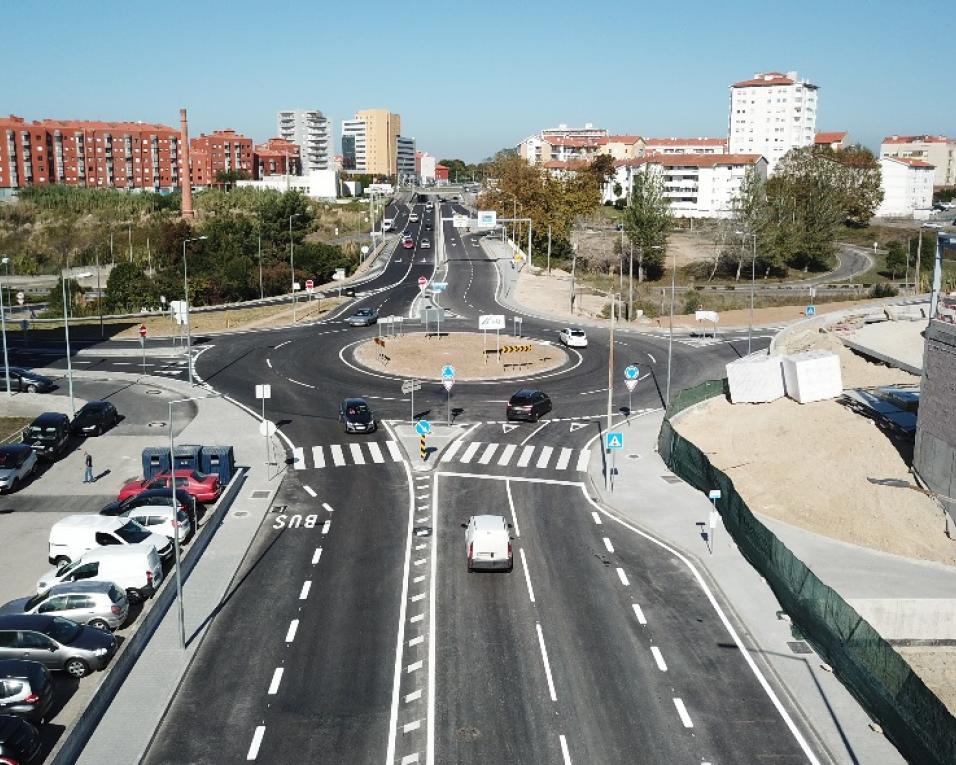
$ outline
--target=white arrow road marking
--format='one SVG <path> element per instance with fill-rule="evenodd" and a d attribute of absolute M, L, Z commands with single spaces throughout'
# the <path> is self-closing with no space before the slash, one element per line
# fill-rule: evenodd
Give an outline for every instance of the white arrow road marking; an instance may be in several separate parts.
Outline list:
<path fill-rule="evenodd" d="M 502 423 L 502 429 L 505 434 L 511 431 L 516 429 L 519 425 L 512 423 Z"/>
<path fill-rule="evenodd" d="M 587 427 L 587 423 L 577 422 L 571 422 L 569 432 L 574 432 L 579 429 Z"/>

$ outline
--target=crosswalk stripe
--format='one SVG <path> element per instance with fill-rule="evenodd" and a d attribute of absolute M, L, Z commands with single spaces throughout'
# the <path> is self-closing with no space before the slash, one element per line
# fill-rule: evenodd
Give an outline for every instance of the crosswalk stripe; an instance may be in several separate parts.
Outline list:
<path fill-rule="evenodd" d="M 500 466 L 505 466 L 509 464 L 510 460 L 516 449 L 516 444 L 507 444 L 502 451 L 499 457 L 497 464 Z"/>
<path fill-rule="evenodd" d="M 293 452 L 294 468 L 297 470 L 305 469 L 306 465 L 305 466 L 304 449 L 301 447 L 294 447 Z"/>
<path fill-rule="evenodd" d="M 315 468 L 325 468 L 325 457 L 324 452 L 321 446 L 313 446 L 312 451 L 313 461 Z"/>
<path fill-rule="evenodd" d="M 491 461 L 493 455 L 497 448 L 499 444 L 495 443 L 491 443 L 487 445 L 487 446 L 482 455 L 478 461 L 479 464 L 486 465 Z"/>
<path fill-rule="evenodd" d="M 441 461 L 446 462 L 451 461 L 462 445 L 462 441 L 460 440 L 453 441 L 442 456 Z"/>
<path fill-rule="evenodd" d="M 332 456 L 333 462 L 336 467 L 345 465 L 345 459 L 342 447 L 336 444 L 329 447 Z"/>
<path fill-rule="evenodd" d="M 361 443 L 350 443 L 349 445 L 354 464 L 359 465 L 365 465 L 365 458 L 361 448 Z"/>
<path fill-rule="evenodd" d="M 543 446 L 536 464 L 537 469 L 546 468 L 554 448 L 550 446 Z"/>
<path fill-rule="evenodd" d="M 396 442 L 392 440 L 388 440 L 386 443 L 389 453 L 393 461 L 401 461 L 402 457 L 398 446 Z"/>
<path fill-rule="evenodd" d="M 384 463 L 384 458 L 380 447 L 377 442 L 369 442 L 367 445 L 373 462 L 378 463 Z"/>
<path fill-rule="evenodd" d="M 590 449 L 582 449 L 578 456 L 576 470 L 582 472 L 588 471 L 587 470 L 590 459 Z"/>
<path fill-rule="evenodd" d="M 568 466 L 573 451 L 571 448 L 563 447 L 559 455 L 555 468 L 558 470 L 565 470 Z"/>
<path fill-rule="evenodd" d="M 519 458 L 517 463 L 517 467 L 523 468 L 528 466 L 530 459 L 535 447 L 533 446 L 525 446 Z"/>
<path fill-rule="evenodd" d="M 460 459 L 460 462 L 465 463 L 470 463 L 475 454 L 481 445 L 481 442 L 471 442 L 463 453 Z"/>

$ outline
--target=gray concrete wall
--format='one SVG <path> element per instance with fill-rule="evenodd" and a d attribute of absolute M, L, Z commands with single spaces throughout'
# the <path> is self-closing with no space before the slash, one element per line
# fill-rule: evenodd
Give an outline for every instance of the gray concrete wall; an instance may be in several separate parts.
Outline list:
<path fill-rule="evenodd" d="M 884 599 L 847 599 L 848 604 L 888 641 L 901 640 L 926 640 L 953 641 L 956 637 L 956 599 L 916 598 L 897 599 L 886 598 Z"/>
<path fill-rule="evenodd" d="M 914 456 L 914 469 L 930 489 L 940 495 L 946 509 L 956 518 L 956 502 L 945 498 L 956 498 L 956 326 L 937 321 L 931 321 L 926 332 L 924 364 Z"/>

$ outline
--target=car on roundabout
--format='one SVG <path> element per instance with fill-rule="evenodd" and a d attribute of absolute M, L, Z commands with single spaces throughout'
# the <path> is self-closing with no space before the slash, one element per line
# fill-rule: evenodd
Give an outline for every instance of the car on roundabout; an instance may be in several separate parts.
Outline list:
<path fill-rule="evenodd" d="M 586 332 L 582 328 L 566 327 L 559 331 L 559 340 L 567 347 L 578 347 L 580 348 L 587 347 L 588 343 Z"/>
<path fill-rule="evenodd" d="M 525 388 L 517 391 L 510 399 L 506 408 L 506 421 L 523 420 L 535 423 L 542 415 L 552 411 L 552 403 L 549 397 L 542 391 L 535 389 Z"/>
<path fill-rule="evenodd" d="M 351 398 L 343 401 L 339 408 L 339 420 L 343 425 L 345 433 L 371 433 L 377 430 L 377 422 L 373 412 L 364 399 L 356 398 Z"/>
<path fill-rule="evenodd" d="M 370 326 L 376 324 L 378 319 L 378 311 L 373 308 L 361 308 L 356 310 L 353 314 L 346 319 L 346 323 L 350 326 L 355 327 L 359 327 Z"/>

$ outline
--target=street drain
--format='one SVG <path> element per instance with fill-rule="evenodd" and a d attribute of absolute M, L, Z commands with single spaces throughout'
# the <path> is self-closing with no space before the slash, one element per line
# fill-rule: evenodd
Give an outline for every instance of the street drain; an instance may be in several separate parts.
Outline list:
<path fill-rule="evenodd" d="M 250 498 L 255 499 L 265 499 L 269 497 L 271 492 L 267 490 L 256 490 L 251 493 Z"/>
<path fill-rule="evenodd" d="M 249 515 L 249 511 L 240 510 L 239 511 L 235 511 L 231 514 L 236 517 L 244 517 Z"/>
<path fill-rule="evenodd" d="M 148 427 L 155 428 L 159 428 L 166 427 L 167 423 L 164 421 L 153 421 L 148 423 Z"/>
<path fill-rule="evenodd" d="M 635 453 L 631 453 L 626 456 L 630 459 L 636 460 L 640 458 L 640 455 Z"/>
<path fill-rule="evenodd" d="M 458 739 L 464 741 L 476 741 L 480 736 L 480 732 L 477 728 L 471 727 L 461 727 L 456 733 Z"/>
<path fill-rule="evenodd" d="M 666 483 L 672 484 L 681 483 L 683 479 L 681 479 L 676 476 L 668 474 L 669 475 L 662 475 L 661 477 Z"/>
<path fill-rule="evenodd" d="M 788 641 L 787 644 L 791 651 L 796 654 L 811 654 L 812 650 L 806 642 L 802 641 Z"/>
<path fill-rule="evenodd" d="M 151 389 L 144 392 L 148 395 L 160 395 L 163 391 L 155 389 Z"/>

